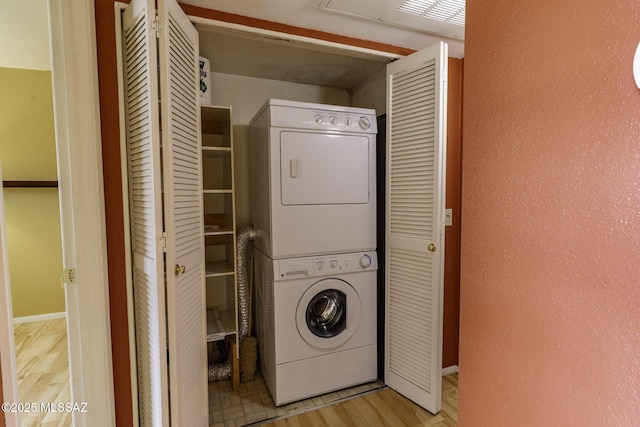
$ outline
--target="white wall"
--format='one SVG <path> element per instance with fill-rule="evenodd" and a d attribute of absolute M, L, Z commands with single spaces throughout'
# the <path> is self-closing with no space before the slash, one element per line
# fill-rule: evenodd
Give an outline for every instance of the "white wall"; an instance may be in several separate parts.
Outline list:
<path fill-rule="evenodd" d="M 351 101 L 353 106 L 365 108 L 371 108 L 375 110 L 377 116 L 386 113 L 386 70 L 382 70 L 358 85 L 351 91 Z"/>
<path fill-rule="evenodd" d="M 51 70 L 49 44 L 49 36 L 47 12 L 47 0 L 0 0 L 0 67 L 39 70 Z"/>
<path fill-rule="evenodd" d="M 211 73 L 212 91 L 212 103 L 216 105 L 232 105 L 233 119 L 235 125 L 248 125 L 253 117 L 269 98 L 350 106 L 350 96 L 348 91 L 342 89 L 295 83 L 249 77 L 218 73 Z"/>

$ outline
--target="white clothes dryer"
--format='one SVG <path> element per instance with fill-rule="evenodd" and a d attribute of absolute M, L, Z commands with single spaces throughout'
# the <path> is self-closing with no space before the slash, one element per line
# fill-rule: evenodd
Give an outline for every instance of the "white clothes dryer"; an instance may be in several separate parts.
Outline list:
<path fill-rule="evenodd" d="M 375 380 L 377 376 L 377 350 L 376 281 L 377 259 L 375 252 L 365 252 L 274 260 L 256 249 L 255 253 L 257 308 L 257 327 L 260 367 L 275 404 L 279 405 Z"/>
<path fill-rule="evenodd" d="M 255 116 L 250 125 L 252 205 L 252 221 L 259 235 L 253 245 L 271 258 L 276 259 L 325 254 L 376 250 L 376 145 L 377 122 L 374 110 L 270 99 Z"/>

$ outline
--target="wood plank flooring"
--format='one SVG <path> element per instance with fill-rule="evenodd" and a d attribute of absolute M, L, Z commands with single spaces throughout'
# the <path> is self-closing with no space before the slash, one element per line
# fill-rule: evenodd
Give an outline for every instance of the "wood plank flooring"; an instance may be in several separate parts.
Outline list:
<path fill-rule="evenodd" d="M 62 403 L 71 402 L 69 382 L 67 339 L 66 338 L 66 318 L 15 324 L 14 327 L 19 396 L 22 403 L 35 403 L 40 410 L 40 403 Z M 51 427 L 62 427 L 71 426 L 71 419 L 70 414 L 62 412 L 42 412 L 38 410 L 34 413 L 21 413 L 22 427 L 42 426 Z"/>
<path fill-rule="evenodd" d="M 446 427 L 457 426 L 457 395 L 458 374 L 454 373 L 443 377 L 442 392 L 442 408 L 439 414 L 433 415 L 391 389 L 387 388 L 308 412 L 275 421 L 264 425 L 270 427 L 293 427 L 312 426 L 316 427 L 353 426 L 387 426 L 391 427 L 408 426 L 427 426 Z"/>

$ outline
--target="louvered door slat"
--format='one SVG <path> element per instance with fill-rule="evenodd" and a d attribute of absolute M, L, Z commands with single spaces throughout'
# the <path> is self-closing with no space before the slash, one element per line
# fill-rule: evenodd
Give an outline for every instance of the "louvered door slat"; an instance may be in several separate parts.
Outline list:
<path fill-rule="evenodd" d="M 134 0 L 128 7 L 123 16 L 123 54 L 124 70 L 123 74 L 125 98 L 125 129 L 127 146 L 130 217 L 133 258 L 133 283 L 138 379 L 138 394 L 140 426 L 159 426 L 168 424 L 168 380 L 166 372 L 166 343 L 163 253 L 159 242 L 162 231 L 161 179 L 159 124 L 157 106 L 157 71 L 153 65 L 157 56 L 155 36 L 151 29 L 151 20 L 154 15 L 153 4 L 144 0 Z"/>
<path fill-rule="evenodd" d="M 391 371 L 429 392 L 431 391 L 430 373 L 428 368 L 431 351 L 430 331 L 426 329 L 431 326 L 431 306 L 432 295 L 424 288 L 424 278 L 430 276 L 429 263 L 424 256 L 408 251 L 392 250 L 391 275 L 390 293 L 389 297 L 392 315 L 390 320 L 391 332 L 390 337 L 391 361 L 397 361 L 392 364 Z M 413 275 L 404 274 L 406 270 L 414 271 Z M 408 298 L 404 296 L 411 293 L 415 294 L 413 298 Z"/>
<path fill-rule="evenodd" d="M 160 40 L 160 59 L 162 102 L 165 193 L 165 221 L 171 233 L 171 244 L 167 251 L 167 260 L 173 260 L 171 265 L 185 266 L 185 273 L 177 275 L 170 274 L 167 278 L 167 296 L 168 330 L 170 356 L 171 420 L 173 426 L 208 426 L 206 338 L 204 279 L 204 242 L 202 230 L 203 205 L 202 196 L 199 88 L 198 39 L 197 33 L 176 2 L 166 0 L 159 2 L 159 14 L 165 31 Z"/>
<path fill-rule="evenodd" d="M 444 115 L 446 104 L 443 70 L 446 66 L 446 45 L 441 44 L 390 64 L 387 68 L 388 101 L 387 106 L 388 137 L 387 146 L 387 223 L 385 357 L 385 383 L 434 413 L 440 411 L 442 294 L 443 244 L 444 146 Z M 436 244 L 435 253 L 427 249 L 430 244 Z"/>

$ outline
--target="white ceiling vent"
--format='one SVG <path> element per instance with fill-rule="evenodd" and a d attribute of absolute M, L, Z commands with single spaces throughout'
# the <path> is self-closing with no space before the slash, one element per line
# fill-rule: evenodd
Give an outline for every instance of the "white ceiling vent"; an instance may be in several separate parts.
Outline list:
<path fill-rule="evenodd" d="M 464 39 L 465 9 L 465 0 L 328 0 L 321 0 L 319 7 L 324 10 L 346 14 L 398 26 L 455 39 Z"/>
<path fill-rule="evenodd" d="M 447 23 L 464 26 L 465 22 L 465 0 L 407 0 L 398 7 L 399 11 Z"/>

